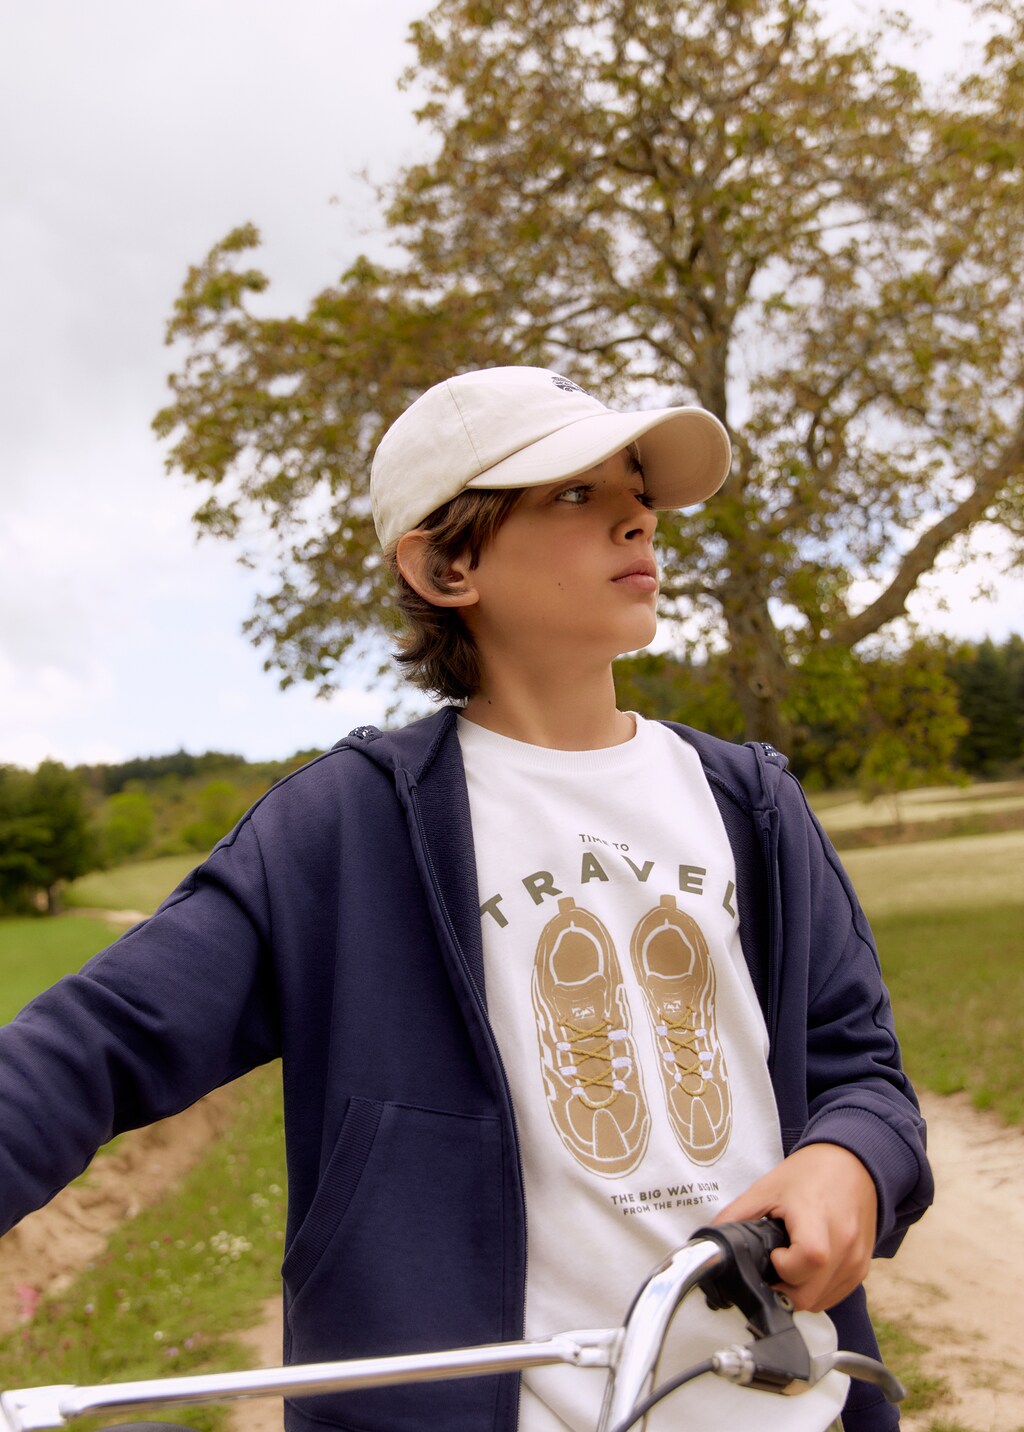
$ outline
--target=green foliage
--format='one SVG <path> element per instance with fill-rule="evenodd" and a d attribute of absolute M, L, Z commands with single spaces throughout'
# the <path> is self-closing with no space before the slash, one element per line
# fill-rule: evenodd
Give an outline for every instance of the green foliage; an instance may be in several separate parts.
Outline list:
<path fill-rule="evenodd" d="M 615 664 L 615 680 L 618 704 L 621 709 L 633 710 L 648 718 L 670 720 L 702 729 L 726 739 L 741 740 L 743 736 L 743 717 L 730 688 L 724 662 L 715 656 L 700 664 L 683 662 L 667 654 L 645 653 L 620 660 Z"/>
<path fill-rule="evenodd" d="M 104 863 L 109 864 L 120 864 L 147 848 L 153 839 L 155 820 L 152 802 L 143 790 L 121 790 L 105 803 L 101 835 Z"/>
<path fill-rule="evenodd" d="M 832 646 L 813 649 L 794 667 L 786 711 L 794 739 L 787 753 L 795 770 L 812 787 L 858 784 L 867 796 L 896 793 L 920 785 L 946 783 L 958 779 L 953 763 L 958 741 L 967 727 L 957 708 L 957 690 L 947 673 L 944 649 L 918 641 L 905 651 L 862 658 L 848 649 Z M 681 721 L 731 740 L 743 739 L 743 716 L 728 679 L 729 656 L 716 654 L 699 664 L 682 662 L 668 655 L 643 654 L 616 663 L 616 683 L 620 704 L 645 715 Z"/>
<path fill-rule="evenodd" d="M 151 787 L 165 777 L 189 778 L 209 775 L 245 763 L 241 755 L 210 751 L 196 755 L 180 750 L 164 756 L 136 757 L 124 762 L 82 768 L 106 795 L 113 795 L 128 788 Z"/>
<path fill-rule="evenodd" d="M 863 664 L 865 682 L 859 762 L 855 778 L 866 796 L 895 795 L 916 786 L 947 783 L 955 779 L 952 763 L 959 739 L 968 726 L 957 709 L 956 690 L 944 671 L 944 653 L 936 646 L 917 641 L 895 660 L 881 657 Z"/>
<path fill-rule="evenodd" d="M 971 775 L 986 778 L 1008 774 L 1024 767 L 1024 639 L 1013 635 L 1000 647 L 988 640 L 974 646 L 963 644 L 950 654 L 948 671 L 957 688 L 959 708 L 968 725 L 957 746 L 957 763 Z"/>
<path fill-rule="evenodd" d="M 299 317 L 261 317 L 250 306 L 267 281 L 248 261 L 259 237 L 251 225 L 233 232 L 189 273 L 167 332 L 185 354 L 155 428 L 169 442 L 168 463 L 200 487 L 199 530 L 233 540 L 261 528 L 280 559 L 247 627 L 283 680 L 332 686 L 342 665 L 393 628 L 394 609 L 372 529 L 366 485 L 370 454 L 388 423 L 432 381 L 466 368 L 514 361 L 559 367 L 612 403 L 698 400 L 732 427 L 737 458 L 726 489 L 702 510 L 661 519 L 665 614 L 703 621 L 706 636 L 728 649 L 728 677 L 747 732 L 788 746 L 794 668 L 829 648 L 853 648 L 904 612 L 907 597 L 940 554 L 983 518 L 1020 533 L 1024 495 L 1024 225 L 1024 91 L 1018 58 L 1024 41 L 1022 0 L 978 10 L 998 31 L 977 69 L 938 98 L 891 55 L 902 24 L 881 14 L 861 38 L 826 33 L 817 12 L 801 0 L 588 0 L 587 4 L 442 0 L 410 31 L 417 59 L 409 74 L 427 94 L 418 116 L 436 140 L 432 158 L 397 175 L 383 196 L 397 260 L 390 266 L 360 258 Z M 879 595 L 860 611 L 850 594 L 855 577 L 873 578 Z M 874 765 L 892 774 L 895 754 L 880 747 Z"/>
<path fill-rule="evenodd" d="M 80 767 L 80 773 L 88 782 L 100 829 L 105 864 L 112 865 L 139 858 L 207 852 L 272 784 L 316 754 L 307 750 L 284 761 L 249 763 L 240 756 L 214 752 L 192 755 L 182 751 L 165 756 L 138 758 L 112 766 Z"/>
<path fill-rule="evenodd" d="M 31 774 L 12 767 L 0 767 L 0 909 L 14 910 L 30 907 L 36 895 L 45 895 L 48 908 L 56 908 L 60 884 L 92 869 L 100 862 L 98 845 L 89 818 L 84 785 L 79 776 L 56 762 L 45 761 Z"/>
<path fill-rule="evenodd" d="M 198 851 L 208 851 L 225 834 L 230 830 L 247 809 L 247 802 L 241 800 L 237 789 L 231 782 L 224 780 L 208 781 L 198 793 L 199 818 L 183 827 L 180 835 L 189 848 Z"/>

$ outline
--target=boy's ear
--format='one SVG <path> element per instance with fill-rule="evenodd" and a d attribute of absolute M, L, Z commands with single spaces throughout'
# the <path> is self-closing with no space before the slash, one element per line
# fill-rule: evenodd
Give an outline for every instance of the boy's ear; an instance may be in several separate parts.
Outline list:
<path fill-rule="evenodd" d="M 402 576 L 412 589 L 427 602 L 440 607 L 462 607 L 474 604 L 478 601 L 478 593 L 471 579 L 472 568 L 468 554 L 451 561 L 444 570 L 438 570 L 436 549 L 432 546 L 429 532 L 421 529 L 416 529 L 403 535 L 397 544 L 395 559 Z"/>

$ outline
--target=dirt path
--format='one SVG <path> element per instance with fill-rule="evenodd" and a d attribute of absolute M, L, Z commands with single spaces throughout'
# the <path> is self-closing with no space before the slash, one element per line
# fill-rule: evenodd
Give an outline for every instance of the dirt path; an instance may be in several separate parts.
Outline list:
<path fill-rule="evenodd" d="M 975 1112 L 964 1098 L 924 1097 L 938 1190 L 935 1207 L 910 1233 L 896 1261 L 877 1263 L 869 1281 L 869 1295 L 877 1315 L 898 1323 L 927 1347 L 922 1367 L 949 1385 L 949 1395 L 922 1417 L 905 1416 L 905 1432 L 924 1432 L 934 1424 L 977 1432 L 1004 1432 L 1024 1428 L 1024 1361 L 1019 1352 L 1023 1320 L 1011 1300 L 1024 1273 L 1024 1130 L 1006 1130 L 995 1118 Z M 30 1315 L 40 1293 L 58 1288 L 102 1248 L 109 1232 L 120 1220 L 151 1201 L 195 1162 L 229 1117 L 230 1091 L 221 1091 L 173 1120 L 127 1137 L 117 1151 L 97 1163 L 87 1184 L 68 1190 L 0 1241 L 0 1332 Z M 281 1357 L 280 1305 L 276 1297 L 265 1306 L 263 1320 L 244 1336 L 257 1366 L 277 1366 Z M 266 1399 L 237 1405 L 234 1432 L 282 1432 L 280 1400 Z"/>
<path fill-rule="evenodd" d="M 149 918 L 151 912 L 145 912 L 129 909 L 111 909 L 80 906 L 75 906 L 68 913 L 76 917 L 86 917 L 100 920 L 117 927 L 126 929 Z"/>
<path fill-rule="evenodd" d="M 907 1432 L 922 1432 L 934 1422 L 978 1432 L 1012 1432 L 1024 1428 L 1024 1320 L 1018 1300 L 1024 1273 L 1024 1130 L 1005 1128 L 995 1117 L 975 1112 L 964 1095 L 947 1098 L 924 1096 L 922 1103 L 929 1125 L 929 1148 L 937 1183 L 936 1205 L 908 1235 L 895 1261 L 877 1263 L 867 1286 L 876 1313 L 900 1324 L 928 1349 L 921 1367 L 949 1385 L 949 1395 L 926 1415 L 903 1419 Z"/>
<path fill-rule="evenodd" d="M 44 1208 L 24 1219 L 0 1241 L 0 1333 L 6 1332 L 32 1315 L 41 1295 L 62 1290 L 89 1261 L 101 1253 L 113 1228 L 154 1202 L 189 1171 L 228 1124 L 234 1097 L 230 1087 L 215 1092 L 175 1117 L 123 1136 L 116 1149 L 95 1159 L 85 1178 L 62 1191 Z"/>

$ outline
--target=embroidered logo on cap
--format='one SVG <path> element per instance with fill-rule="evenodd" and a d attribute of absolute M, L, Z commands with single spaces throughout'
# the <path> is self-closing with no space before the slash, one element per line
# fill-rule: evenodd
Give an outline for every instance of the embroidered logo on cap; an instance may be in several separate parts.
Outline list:
<path fill-rule="evenodd" d="M 554 385 L 563 391 L 579 393 L 586 395 L 584 390 L 572 381 L 560 376 L 553 376 L 552 381 Z"/>

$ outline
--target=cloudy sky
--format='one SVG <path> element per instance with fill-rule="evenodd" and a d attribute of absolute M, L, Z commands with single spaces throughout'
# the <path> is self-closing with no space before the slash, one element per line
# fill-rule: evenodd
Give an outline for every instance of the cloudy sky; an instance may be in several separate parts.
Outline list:
<path fill-rule="evenodd" d="M 250 219 L 262 229 L 273 311 L 297 312 L 360 251 L 380 245 L 371 193 L 355 176 L 364 169 L 383 179 L 422 150 L 408 95 L 397 90 L 408 23 L 427 8 L 424 0 L 18 0 L 0 0 L 0 126 L 5 137 L 0 209 L 0 761 L 32 766 L 48 755 L 72 764 L 185 749 L 225 749 L 259 759 L 332 743 L 354 725 L 382 718 L 387 694 L 347 690 L 326 704 L 304 689 L 282 693 L 240 631 L 257 579 L 237 567 L 230 545 L 195 541 L 189 519 L 195 501 L 181 479 L 167 474 L 149 421 L 164 401 L 171 356 L 163 346 L 163 326 L 188 266 L 236 224 Z M 922 598 L 914 613 L 928 626 L 978 637 L 1024 629 L 1024 584 L 1001 583 L 994 601 L 976 599 L 978 572 L 938 583 L 950 610 Z M 911 7 L 945 32 L 929 55 L 952 54 L 963 31 L 958 0 L 919 0 Z M 857 0 L 832 0 L 831 10 L 857 15 Z"/>

